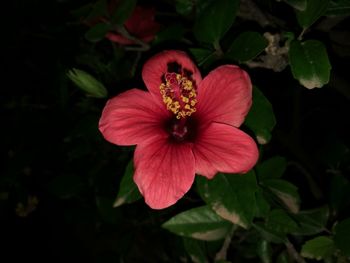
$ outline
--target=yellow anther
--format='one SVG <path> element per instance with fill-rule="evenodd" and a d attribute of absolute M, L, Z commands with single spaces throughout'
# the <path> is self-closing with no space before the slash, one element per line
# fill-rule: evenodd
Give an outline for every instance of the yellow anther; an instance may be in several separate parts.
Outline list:
<path fill-rule="evenodd" d="M 195 106 L 197 102 L 195 98 L 196 98 L 196 90 L 194 86 L 193 87 L 193 82 L 180 74 L 171 73 L 165 76 L 165 82 L 160 84 L 159 89 L 164 103 L 167 109 L 175 115 L 177 119 L 185 118 L 190 115 L 196 111 Z"/>
<path fill-rule="evenodd" d="M 189 102 L 189 98 L 188 98 L 184 96 L 180 96 L 182 97 L 182 101 L 185 103 L 188 103 Z"/>

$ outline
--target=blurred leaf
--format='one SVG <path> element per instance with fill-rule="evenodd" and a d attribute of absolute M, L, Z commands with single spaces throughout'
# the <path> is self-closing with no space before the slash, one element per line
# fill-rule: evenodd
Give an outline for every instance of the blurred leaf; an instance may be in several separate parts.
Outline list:
<path fill-rule="evenodd" d="M 333 240 L 328 237 L 324 236 L 320 236 L 306 242 L 302 247 L 301 252 L 301 256 L 307 258 L 319 260 L 324 259 L 329 257 L 333 254 L 334 250 L 334 244 Z"/>
<path fill-rule="evenodd" d="M 334 136 L 330 136 L 328 140 L 324 142 L 324 146 L 323 148 L 319 150 L 318 154 L 319 158 L 325 162 L 329 167 L 336 169 L 340 166 L 342 162 L 347 160 L 346 159 L 350 153 L 350 148 L 342 141 Z"/>
<path fill-rule="evenodd" d="M 185 28 L 181 25 L 179 24 L 175 24 L 168 27 L 157 33 L 156 37 L 154 41 L 154 44 L 160 43 L 166 41 L 173 40 L 180 41 L 183 37 L 185 32 Z"/>
<path fill-rule="evenodd" d="M 67 74 L 70 80 L 71 80 L 81 89 L 86 92 L 89 96 L 97 98 L 103 98 L 107 97 L 107 91 L 103 84 L 86 72 L 82 70 L 76 69 L 71 69 Z"/>
<path fill-rule="evenodd" d="M 350 218 L 347 218 L 336 225 L 334 231 L 334 241 L 337 248 L 341 250 L 344 255 L 349 256 L 350 256 Z"/>
<path fill-rule="evenodd" d="M 208 241 L 221 239 L 225 237 L 231 226 L 229 222 L 223 219 L 219 216 L 207 206 L 202 206 L 188 210 L 177 215 L 166 222 L 161 226 L 176 234 L 181 236 L 190 237 L 195 239 L 204 240 Z"/>
<path fill-rule="evenodd" d="M 199 41 L 213 44 L 219 42 L 219 41 L 229 29 L 233 23 L 235 19 L 235 15 L 238 9 L 239 5 L 239 0 L 218 0 L 212 2 L 202 10 L 195 22 L 194 31 L 195 36 Z"/>
<path fill-rule="evenodd" d="M 266 220 L 266 228 L 277 232 L 283 234 L 287 234 L 292 233 L 297 230 L 298 227 L 296 223 L 284 210 L 280 209 L 276 209 L 271 211 Z"/>
<path fill-rule="evenodd" d="M 248 228 L 256 212 L 256 207 L 255 194 L 258 190 L 254 171 L 250 171 L 249 173 L 243 175 L 218 173 L 213 179 L 209 180 L 204 177 L 200 176 L 197 177 L 197 185 L 201 196 L 206 203 L 210 205 L 217 214 L 226 219 L 245 228 Z"/>
<path fill-rule="evenodd" d="M 258 88 L 254 86 L 253 89 L 253 104 L 245 120 L 245 125 L 254 132 L 256 137 L 259 144 L 264 144 L 268 143 L 271 138 L 271 132 L 275 125 L 276 121 L 271 103 L 267 99 L 263 94 Z"/>
<path fill-rule="evenodd" d="M 90 15 L 93 9 L 94 5 L 93 3 L 89 3 L 87 4 L 82 6 L 78 8 L 71 11 L 72 15 L 78 18 L 78 19 L 85 18 L 85 19 L 89 18 L 89 13 Z M 91 17 L 90 18 L 91 20 Z"/>
<path fill-rule="evenodd" d="M 109 31 L 110 31 L 111 27 L 110 25 L 102 22 L 97 24 L 92 27 L 86 32 L 85 37 L 88 41 L 95 42 L 97 42 L 103 39 Z"/>
<path fill-rule="evenodd" d="M 330 203 L 333 209 L 334 209 L 338 212 L 342 210 L 343 209 L 347 209 L 347 208 L 350 204 L 350 182 L 344 176 L 340 175 L 334 175 L 333 177 L 332 175 L 329 191 L 329 197 Z"/>
<path fill-rule="evenodd" d="M 293 260 L 291 260 L 289 254 L 288 255 L 287 251 L 282 251 L 277 257 L 277 263 L 291 263 L 295 261 Z"/>
<path fill-rule="evenodd" d="M 259 240 L 257 244 L 257 252 L 260 258 L 262 263 L 272 263 L 272 251 L 270 243 L 266 240 Z"/>
<path fill-rule="evenodd" d="M 114 199 L 101 196 L 97 196 L 99 197 L 96 197 L 96 204 L 99 211 L 99 213 L 102 219 L 106 222 L 112 224 L 118 224 L 119 221 L 120 223 L 121 215 L 122 217 L 120 210 L 113 208 L 113 200 Z"/>
<path fill-rule="evenodd" d="M 191 53 L 194 57 L 195 60 L 199 66 L 201 66 L 206 62 L 211 59 L 215 55 L 214 51 L 208 49 L 198 48 L 191 48 L 189 49 Z"/>
<path fill-rule="evenodd" d="M 293 234 L 298 235 L 314 235 L 319 233 L 325 231 L 325 227 L 327 223 L 329 216 L 329 210 L 327 206 L 325 206 L 320 208 L 309 210 L 300 211 L 298 214 L 294 215 L 294 218 L 298 224 L 298 228 L 297 230 L 293 232 Z"/>
<path fill-rule="evenodd" d="M 326 15 L 331 16 L 345 16 L 350 15 L 350 0 L 332 0 L 334 1 L 330 1 L 330 3 L 326 12 Z"/>
<path fill-rule="evenodd" d="M 323 86 L 329 82 L 330 75 L 331 65 L 329 61 L 326 49 L 322 42 L 314 40 L 309 40 L 304 42 L 292 41 L 289 52 L 289 57 L 291 69 L 294 77 L 296 79 L 300 82 L 300 84 L 309 89 L 318 88 Z"/>
<path fill-rule="evenodd" d="M 300 11 L 304 11 L 307 7 L 307 0 L 284 0 L 284 2 L 285 2 L 294 8 Z"/>
<path fill-rule="evenodd" d="M 286 169 L 287 163 L 285 158 L 280 156 L 275 156 L 263 162 L 256 166 L 257 175 L 259 179 L 278 178 L 280 178 L 284 173 Z"/>
<path fill-rule="evenodd" d="M 138 0 L 120 0 L 119 2 L 118 0 L 118 5 L 111 16 L 111 20 L 112 24 L 119 25 L 123 25 L 123 24 L 131 15 L 136 5 L 137 1 Z"/>
<path fill-rule="evenodd" d="M 285 235 L 280 233 L 273 229 L 267 229 L 265 225 L 264 227 L 264 224 L 260 222 L 256 222 L 258 223 L 253 224 L 253 227 L 260 233 L 263 238 L 270 242 L 280 244 L 280 243 L 284 243 L 286 240 L 286 239 Z"/>
<path fill-rule="evenodd" d="M 95 4 L 90 4 L 91 9 L 87 17 L 86 16 L 86 20 L 95 19 L 99 17 L 101 17 L 107 15 L 107 0 L 99 0 L 94 3 Z M 89 5 L 87 5 L 86 7 L 87 9 Z M 85 9 L 83 9 L 79 11 L 83 11 Z"/>
<path fill-rule="evenodd" d="M 81 193 L 84 188 L 84 185 L 82 181 L 78 176 L 72 175 L 62 175 L 57 177 L 56 177 L 52 180 L 48 186 L 48 191 L 57 197 L 65 199 L 70 198 L 77 195 Z"/>
<path fill-rule="evenodd" d="M 192 261 L 192 262 L 197 263 L 208 263 L 208 261 L 205 250 L 205 245 L 204 241 L 201 241 L 190 238 L 183 238 L 183 240 L 184 246 Z"/>
<path fill-rule="evenodd" d="M 190 15 L 193 11 L 195 5 L 195 1 L 189 0 L 176 0 L 176 4 L 175 5 L 177 13 L 181 14 L 182 15 L 186 16 Z"/>
<path fill-rule="evenodd" d="M 256 217 L 260 217 L 263 218 L 267 216 L 270 210 L 270 205 L 265 198 L 260 188 L 259 188 L 257 192 L 256 193 Z"/>
<path fill-rule="evenodd" d="M 136 201 L 142 198 L 142 197 L 136 185 L 133 180 L 134 169 L 133 168 L 133 161 L 131 160 L 128 164 L 125 171 L 122 179 L 120 183 L 119 191 L 116 199 L 114 202 L 113 207 L 117 207 L 123 204 L 127 203 L 131 203 Z"/>
<path fill-rule="evenodd" d="M 307 0 L 307 5 L 305 10 L 303 11 L 296 11 L 297 19 L 301 27 L 306 28 L 310 27 L 313 23 L 326 13 L 330 0 Z"/>
<path fill-rule="evenodd" d="M 226 57 L 240 62 L 244 62 L 253 59 L 261 53 L 267 46 L 268 42 L 260 33 L 248 31 L 240 34 L 232 43 L 230 47 L 225 55 Z"/>
<path fill-rule="evenodd" d="M 273 194 L 277 196 L 282 203 L 293 213 L 297 213 L 299 210 L 299 204 L 300 200 L 299 195 L 297 189 L 297 187 L 287 181 L 279 179 L 266 179 L 268 180 L 264 180 L 261 184 L 269 189 Z"/>

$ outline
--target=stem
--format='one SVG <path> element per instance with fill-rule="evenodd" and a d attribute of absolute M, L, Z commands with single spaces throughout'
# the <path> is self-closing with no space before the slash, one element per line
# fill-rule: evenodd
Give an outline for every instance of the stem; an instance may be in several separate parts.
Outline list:
<path fill-rule="evenodd" d="M 225 238 L 224 242 L 220 250 L 216 255 L 215 258 L 215 262 L 218 261 L 222 260 L 225 261 L 227 257 L 227 252 L 229 248 L 231 241 L 232 238 L 235 230 L 237 229 L 237 225 L 233 225 L 230 230 L 227 234 Z"/>
<path fill-rule="evenodd" d="M 223 52 L 219 42 L 219 40 L 218 40 L 213 43 L 213 44 L 215 51 L 215 52 L 218 57 L 222 57 L 224 53 Z"/>
<path fill-rule="evenodd" d="M 302 165 L 297 162 L 293 161 L 290 161 L 289 164 L 295 166 L 298 170 L 304 174 L 307 180 L 311 191 L 313 195 L 317 200 L 321 200 L 323 197 L 323 196 L 322 192 L 317 184 L 314 180 L 312 176 Z"/>
<path fill-rule="evenodd" d="M 303 29 L 299 35 L 298 38 L 299 41 L 301 41 L 305 32 L 306 32 L 307 28 L 303 28 Z"/>
<path fill-rule="evenodd" d="M 298 253 L 293 245 L 290 241 L 287 241 L 285 244 L 288 252 L 290 256 L 294 258 L 296 262 L 301 263 L 306 263 L 306 262 L 302 256 Z"/>
<path fill-rule="evenodd" d="M 129 39 L 136 43 L 140 47 L 125 47 L 126 50 L 141 51 L 146 51 L 150 49 L 150 46 L 146 43 L 139 39 L 129 34 L 129 33 L 125 28 L 124 26 L 118 26 L 117 29 L 118 33 L 119 33 L 124 37 Z"/>
<path fill-rule="evenodd" d="M 133 64 L 130 73 L 131 71 L 131 76 L 134 76 L 135 74 L 138 63 L 141 57 L 141 52 L 139 52 L 141 51 L 137 52 L 136 57 Z"/>

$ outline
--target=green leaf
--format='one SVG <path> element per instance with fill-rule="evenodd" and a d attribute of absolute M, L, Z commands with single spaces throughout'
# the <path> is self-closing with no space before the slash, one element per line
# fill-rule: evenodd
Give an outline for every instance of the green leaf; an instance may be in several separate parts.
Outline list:
<path fill-rule="evenodd" d="M 284 2 L 285 2 L 294 8 L 300 11 L 304 11 L 306 9 L 307 5 L 307 0 L 284 0 Z"/>
<path fill-rule="evenodd" d="M 271 178 L 280 178 L 284 173 L 286 169 L 287 163 L 285 158 L 280 156 L 275 156 L 263 162 L 256 167 L 257 175 L 260 180 Z"/>
<path fill-rule="evenodd" d="M 297 213 L 299 210 L 299 204 L 300 200 L 299 195 L 297 189 L 297 187 L 287 181 L 279 179 L 266 179 L 268 180 L 264 180 L 261 184 L 269 189 L 280 201 L 287 209 L 293 213 Z"/>
<path fill-rule="evenodd" d="M 306 28 L 310 27 L 313 23 L 326 13 L 330 0 L 307 0 L 307 5 L 305 10 L 303 11 L 297 11 L 296 13 L 298 22 L 301 27 Z"/>
<path fill-rule="evenodd" d="M 97 42 L 103 39 L 106 35 L 111 29 L 111 27 L 109 24 L 103 23 L 98 23 L 92 27 L 85 33 L 85 37 L 88 41 L 93 42 Z"/>
<path fill-rule="evenodd" d="M 190 15 L 193 11 L 195 5 L 195 1 L 189 0 L 176 0 L 175 9 L 176 7 L 176 12 L 179 14 L 186 16 Z"/>
<path fill-rule="evenodd" d="M 209 241 L 221 239 L 225 237 L 231 226 L 231 223 L 225 220 L 219 216 L 207 206 L 204 206 L 196 208 L 181 213 L 172 218 L 161 226 L 176 234 L 181 236 L 190 237 L 196 239 Z"/>
<path fill-rule="evenodd" d="M 272 251 L 270 243 L 266 240 L 260 240 L 257 245 L 257 254 L 258 254 L 260 258 L 262 263 L 271 263 L 272 261 Z"/>
<path fill-rule="evenodd" d="M 117 207 L 123 204 L 127 203 L 131 203 L 136 201 L 142 198 L 142 197 L 136 185 L 133 180 L 134 169 L 133 168 L 133 161 L 131 160 L 128 164 L 125 171 L 122 179 L 120 183 L 119 191 L 116 199 L 113 205 L 113 207 Z"/>
<path fill-rule="evenodd" d="M 314 40 L 309 40 L 304 42 L 294 41 L 290 44 L 289 56 L 290 64 L 291 68 L 294 78 L 298 80 L 300 84 L 309 89 L 318 88 L 322 87 L 329 82 L 330 75 L 331 65 L 329 61 L 326 49 L 322 42 Z"/>
<path fill-rule="evenodd" d="M 226 174 L 220 173 L 215 176 L 214 179 L 209 180 L 201 176 L 197 176 L 197 184 L 199 192 L 204 201 L 212 207 L 212 208 L 217 214 L 226 219 L 245 228 L 249 226 L 255 214 L 256 206 L 255 194 L 258 190 L 254 171 L 250 171 L 249 173 L 242 175 Z"/>
<path fill-rule="evenodd" d="M 326 15 L 329 16 L 345 16 L 350 15 L 350 0 L 335 0 L 331 1 L 326 12 Z"/>
<path fill-rule="evenodd" d="M 261 53 L 267 46 L 268 42 L 260 33 L 248 31 L 240 34 L 233 42 L 225 55 L 226 57 L 240 62 L 244 62 L 253 59 Z"/>
<path fill-rule="evenodd" d="M 298 227 L 296 223 L 284 210 L 280 209 L 276 209 L 271 211 L 267 218 L 266 225 L 266 229 L 271 229 L 277 232 L 282 234 L 286 234 L 291 233 L 297 230 Z"/>
<path fill-rule="evenodd" d="M 208 263 L 208 261 L 206 253 L 205 245 L 204 241 L 201 241 L 190 238 L 183 238 L 184 247 L 191 258 L 192 262 L 197 263 Z"/>
<path fill-rule="evenodd" d="M 334 239 L 335 244 L 337 248 L 341 250 L 344 255 L 349 256 L 350 256 L 350 218 L 347 218 L 336 225 L 334 231 L 335 232 Z"/>
<path fill-rule="evenodd" d="M 333 240 L 328 237 L 324 236 L 320 236 L 306 242 L 302 247 L 301 252 L 301 256 L 307 258 L 319 260 L 324 259 L 329 257 L 333 254 L 334 250 L 334 244 Z"/>
<path fill-rule="evenodd" d="M 268 143 L 271 138 L 271 133 L 276 123 L 276 121 L 271 103 L 269 102 L 263 94 L 258 88 L 254 86 L 253 89 L 253 104 L 245 120 L 245 125 L 254 132 L 256 137 L 259 144 L 264 144 Z"/>
<path fill-rule="evenodd" d="M 175 41 L 173 40 L 180 41 L 183 37 L 185 32 L 185 28 L 181 25 L 177 24 L 173 25 L 172 25 L 157 33 L 156 37 L 154 41 L 154 44 L 160 43 L 166 41 Z"/>
<path fill-rule="evenodd" d="M 255 215 L 256 217 L 265 218 L 268 214 L 270 210 L 270 205 L 265 198 L 265 197 L 263 194 L 261 189 L 259 188 L 257 192 L 256 193 L 256 213 Z"/>
<path fill-rule="evenodd" d="M 194 57 L 195 60 L 199 66 L 201 66 L 206 62 L 212 58 L 213 58 L 214 54 L 215 54 L 214 51 L 208 49 L 198 48 L 191 48 L 189 49 L 191 53 Z"/>
<path fill-rule="evenodd" d="M 112 24 L 119 25 L 121 25 L 129 18 L 133 11 L 136 5 L 137 1 L 138 0 L 120 0 L 119 2 L 118 0 L 118 5 L 111 16 L 111 20 Z"/>
<path fill-rule="evenodd" d="M 89 96 L 97 98 L 103 98 L 107 97 L 107 91 L 103 84 L 85 71 L 77 69 L 71 69 L 67 74 L 68 78 L 72 81 L 82 90 L 86 92 Z"/>
<path fill-rule="evenodd" d="M 270 242 L 279 244 L 281 243 L 285 243 L 287 239 L 286 238 L 285 234 L 282 234 L 278 232 L 273 229 L 267 229 L 265 225 L 263 223 L 259 222 L 256 223 L 251 225 L 259 232 L 262 237 L 263 238 Z"/>
<path fill-rule="evenodd" d="M 233 23 L 239 6 L 239 0 L 218 0 L 212 2 L 202 10 L 195 22 L 194 31 L 195 36 L 199 41 L 213 44 L 219 42 L 219 41 L 229 29 Z"/>
<path fill-rule="evenodd" d="M 325 231 L 325 227 L 329 217 L 329 210 L 327 206 L 325 206 L 320 208 L 309 210 L 300 211 L 298 214 L 294 215 L 294 218 L 298 224 L 298 229 L 292 233 L 295 235 L 314 235 L 319 233 Z"/>

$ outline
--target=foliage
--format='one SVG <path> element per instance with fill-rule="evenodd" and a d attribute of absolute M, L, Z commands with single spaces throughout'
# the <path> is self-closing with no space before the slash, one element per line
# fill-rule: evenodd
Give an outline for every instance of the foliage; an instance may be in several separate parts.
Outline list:
<path fill-rule="evenodd" d="M 72 1 L 18 1 L 3 9 L 11 16 L 3 34 L 6 51 L 3 59 L 5 80 L 1 92 L 2 140 L 1 153 L 4 160 L 0 180 L 0 202 L 1 234 L 6 243 L 2 260 L 10 256 L 12 262 L 31 259 L 48 262 L 84 261 L 89 262 L 306 262 L 315 260 L 333 263 L 348 262 L 350 255 L 350 161 L 349 120 L 350 78 L 348 73 L 350 50 L 350 32 L 348 27 L 350 4 L 349 0 L 255 0 L 189 0 L 115 1 L 116 9 L 111 8 L 111 1 Z M 107 99 L 134 87 L 143 88 L 141 74 L 143 64 L 152 55 L 166 49 L 183 49 L 194 59 L 204 76 L 219 65 L 236 64 L 248 71 L 253 83 L 253 103 L 242 128 L 259 143 L 260 159 L 254 169 L 243 175 L 219 173 L 211 180 L 198 175 L 190 192 L 174 206 L 160 211 L 152 210 L 146 206 L 133 179 L 133 147 L 114 146 L 104 140 L 98 130 L 99 117 Z M 159 30 L 149 41 L 137 39 L 125 26 L 137 5 L 154 8 Z M 120 44 L 105 37 L 111 30 L 130 40 L 132 44 Z"/>

